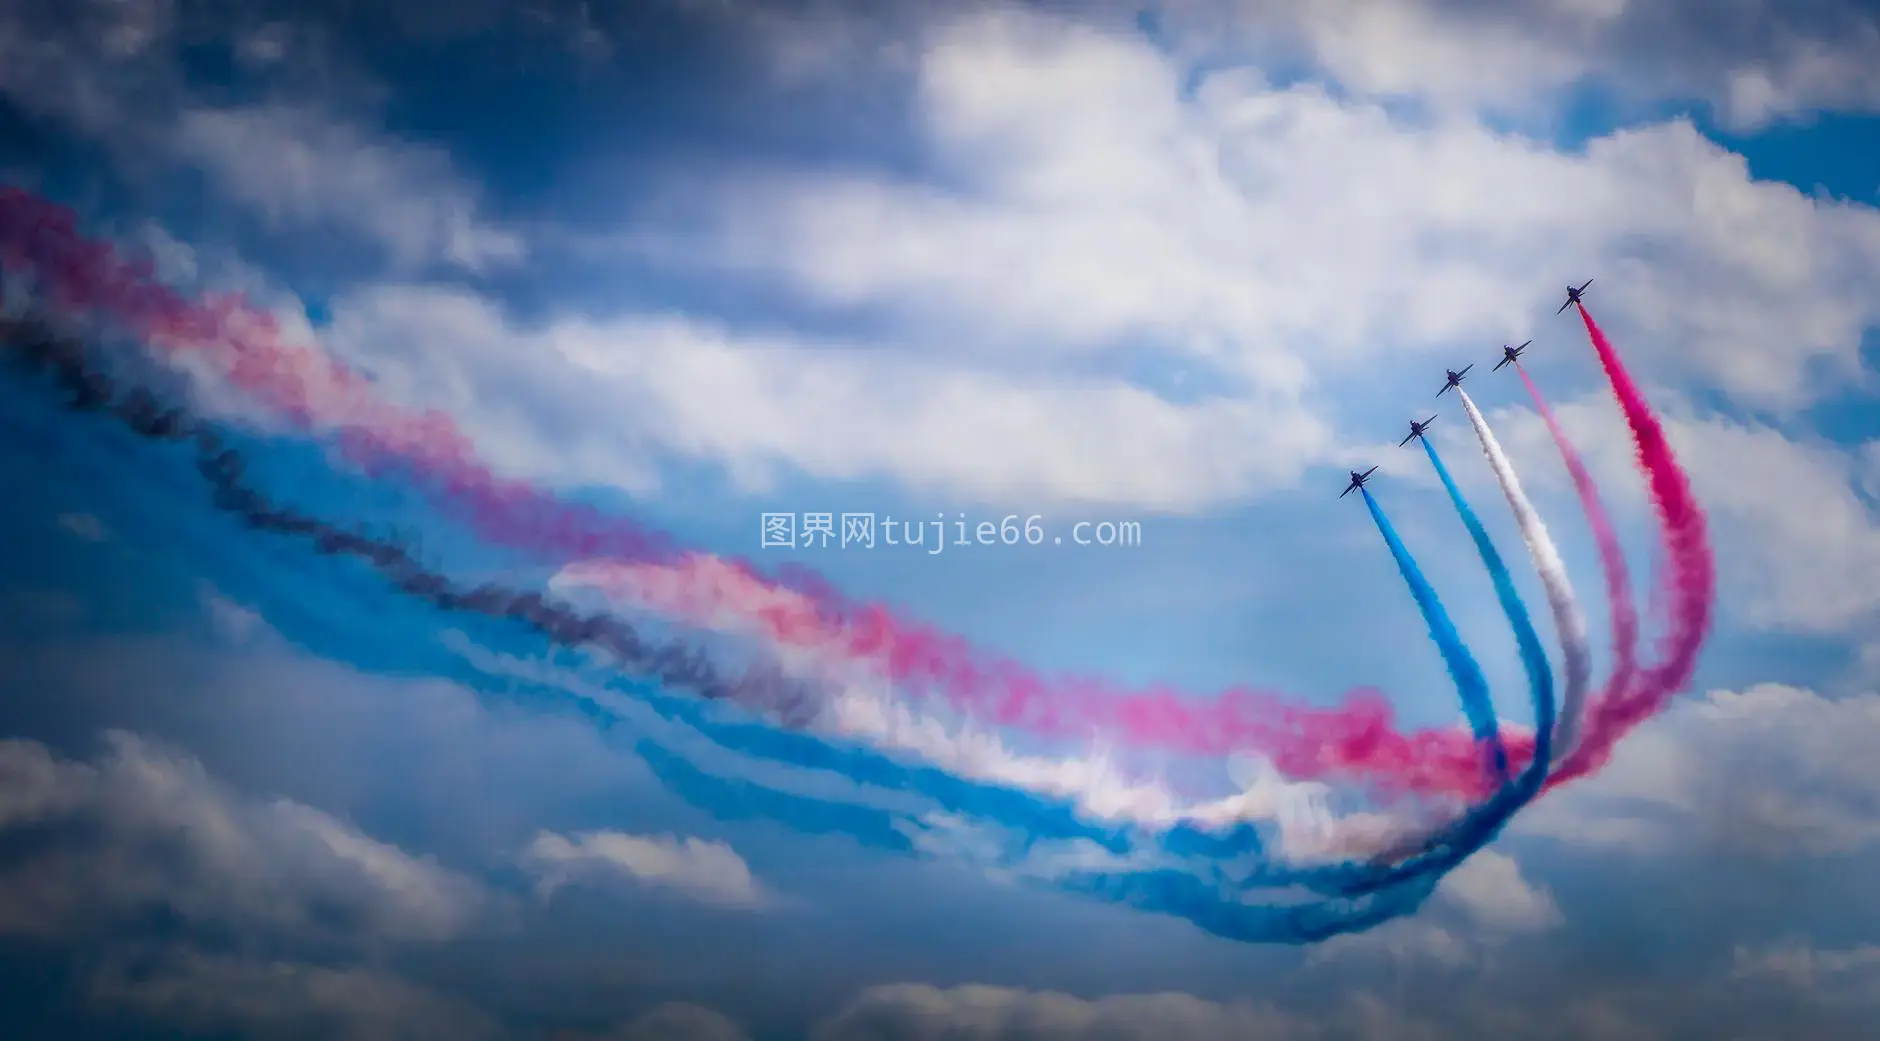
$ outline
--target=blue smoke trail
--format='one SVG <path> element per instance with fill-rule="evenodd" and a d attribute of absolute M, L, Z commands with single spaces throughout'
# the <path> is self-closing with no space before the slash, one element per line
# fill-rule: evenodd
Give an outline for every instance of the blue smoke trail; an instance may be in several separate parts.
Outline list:
<path fill-rule="evenodd" d="M 207 578 L 222 594 L 256 607 L 278 634 L 311 653 L 383 675 L 439 676 L 486 697 L 574 706 L 605 732 L 623 738 L 674 794 L 723 820 L 758 816 L 903 855 L 952 853 L 1048 887 L 1182 918 L 1230 940 L 1303 943 L 1377 924 L 1417 908 L 1441 874 L 1424 874 L 1386 893 L 1337 894 L 1338 870 L 1271 863 L 1257 828 L 1242 824 L 1224 834 L 1188 825 L 1159 829 L 1087 820 L 1071 800 L 958 776 L 850 742 L 778 728 L 734 707 L 660 690 L 660 683 L 612 672 L 594 680 L 539 665 L 556 640 L 510 616 L 487 616 L 493 596 L 440 591 L 436 584 L 388 584 L 370 554 L 390 545 L 381 537 L 360 536 L 268 500 L 243 481 L 263 468 L 291 481 L 302 497 L 344 503 L 347 482 L 298 464 L 315 451 L 214 430 L 211 443 L 173 427 L 164 437 L 113 423 L 62 422 L 42 396 L 26 396 L 1 412 L 39 450 L 13 454 L 38 483 L 53 474 L 84 489 L 123 536 L 166 553 L 183 585 Z M 1334 894 L 1330 899 L 1260 902 L 1283 888 Z M 1065 855 L 1056 866 L 1036 871 L 1034 853 Z M 201 510 L 202 477 L 211 481 L 216 509 Z M 969 826 L 952 832 L 936 822 L 950 817 Z M 966 833 L 963 850 L 943 847 Z M 450 612 L 439 605 L 484 603 Z"/>
<path fill-rule="evenodd" d="M 1397 864 L 1345 864 L 1327 869 L 1316 888 L 1322 893 L 1339 894 L 1356 901 L 1374 895 L 1421 900 L 1447 872 L 1492 840 L 1512 816 L 1539 792 L 1547 774 L 1556 714 L 1551 679 L 1544 654 L 1538 653 L 1539 641 L 1496 553 L 1439 461 L 1435 460 L 1442 478 L 1477 538 L 1491 573 L 1497 576 L 1497 589 L 1508 589 L 1503 602 L 1519 640 L 1537 649 L 1532 657 L 1524 654 L 1534 695 L 1537 731 L 1534 758 L 1521 774 L 1455 820 L 1425 836 L 1411 855 Z M 1367 506 L 1414 590 L 1429 588 L 1383 511 L 1367 489 L 1360 489 Z M 1431 590 L 1427 598 L 1446 627 L 1448 622 Z M 1432 618 L 1432 633 L 1439 627 Z"/>
<path fill-rule="evenodd" d="M 1390 521 L 1367 489 L 1359 487 L 1363 498 L 1426 622 L 1432 639 L 1437 645 L 1460 696 L 1463 708 L 1477 739 L 1489 743 L 1493 773 L 1498 783 L 1506 783 L 1509 777 L 1509 765 L 1486 679 L 1433 588 L 1403 543 Z"/>
<path fill-rule="evenodd" d="M 1425 449 L 1475 541 L 1515 633 L 1530 682 L 1534 703 L 1536 731 L 1534 757 L 1512 783 L 1502 785 L 1488 798 L 1451 823 L 1427 836 L 1417 853 L 1395 866 L 1353 865 L 1340 869 L 1345 879 L 1336 887 L 1352 897 L 1439 877 L 1490 842 L 1513 815 L 1538 794 L 1547 776 L 1557 715 L 1550 668 L 1533 625 L 1505 567 L 1477 517 L 1470 508 L 1432 446 L 1425 440 Z M 1363 496 L 1395 554 L 1402 546 L 1375 500 L 1365 491 Z"/>
<path fill-rule="evenodd" d="M 186 510 L 190 435 L 172 423 L 167 434 L 153 433 L 148 410 L 143 431 L 88 424 L 103 437 L 70 438 L 56 425 L 31 463 L 91 484 L 133 520 L 121 530 L 189 549 L 187 571 L 260 608 L 276 632 L 308 651 L 380 673 L 444 677 L 489 697 L 572 700 L 603 730 L 620 729 L 671 792 L 722 819 L 764 816 L 805 832 L 838 834 L 873 848 L 924 856 L 965 832 L 968 841 L 946 851 L 1053 888 L 1183 918 L 1216 935 L 1243 941 L 1304 943 L 1373 926 L 1416 909 L 1460 856 L 1463 840 L 1485 831 L 1475 817 L 1439 836 L 1444 848 L 1390 873 L 1350 864 L 1291 866 L 1271 861 L 1256 827 L 1244 823 L 1222 833 L 1185 824 L 1163 829 L 1088 821 L 1073 801 L 912 765 L 864 745 L 776 727 L 730 705 L 671 694 L 649 679 L 540 677 L 478 663 L 502 659 L 526 666 L 585 624 L 566 612 L 542 623 L 548 612 L 538 597 L 515 617 L 522 596 L 484 586 L 449 590 L 440 576 L 409 582 L 417 566 L 388 540 L 360 535 L 278 505 L 242 482 L 253 459 L 277 469 L 309 451 L 283 451 L 223 430 L 196 440 L 194 468 L 214 486 L 216 511 Z M 346 496 L 334 473 L 295 473 L 300 493 L 331 502 Z M 466 632 L 454 650 L 437 625 L 447 616 Z M 694 684 L 727 684 L 706 663 L 693 667 Z M 17 422 L 45 403 L 28 401 L 3 413 Z M 397 559 L 407 583 L 385 582 L 387 559 Z M 1039 869 L 1035 853 L 1060 855 L 1060 867 Z M 1273 895 L 1267 903 L 1246 898 L 1256 888 Z M 165 443 L 154 453 L 136 443 L 152 438 Z M 249 531 L 300 537 L 255 539 Z M 91 410 L 112 409 L 108 396 Z"/>
<path fill-rule="evenodd" d="M 1532 698 L 1538 716 L 1544 703 L 1551 721 L 1555 711 L 1552 668 L 1529 614 L 1514 585 L 1512 577 L 1476 513 L 1467 502 L 1429 439 L 1423 437 L 1422 442 L 1426 452 L 1477 548 L 1484 565 L 1492 579 L 1498 599 L 1514 633 L 1521 659 L 1529 681 Z M 1496 747 L 1501 749 L 1498 721 L 1496 726 Z"/>

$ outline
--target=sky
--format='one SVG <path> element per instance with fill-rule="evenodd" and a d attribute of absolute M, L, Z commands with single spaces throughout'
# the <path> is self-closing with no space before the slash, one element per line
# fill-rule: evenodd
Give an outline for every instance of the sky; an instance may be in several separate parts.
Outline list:
<path fill-rule="evenodd" d="M 241 291 L 402 404 L 447 410 L 499 472 L 639 519 L 709 552 L 812 567 L 834 583 L 1039 667 L 1210 692 L 1241 683 L 1329 706 L 1354 687 L 1382 688 L 1408 725 L 1455 723 L 1455 693 L 1368 515 L 1336 492 L 1360 468 L 1443 595 L 1511 723 L 1530 723 L 1519 660 L 1474 551 L 1420 452 L 1397 446 L 1408 420 L 1439 415 L 1431 436 L 1511 560 L 1521 541 L 1441 373 L 1475 362 L 1468 386 L 1508 448 L 1603 633 L 1597 554 L 1543 423 L 1494 354 L 1514 342 L 1600 480 L 1638 573 L 1652 555 L 1650 510 L 1623 423 L 1560 287 L 1578 283 L 1661 413 L 1710 521 L 1719 577 L 1715 626 L 1690 688 L 1628 738 L 1602 773 L 1545 795 L 1406 917 L 1309 945 L 1234 943 L 1185 920 L 1025 884 L 964 854 L 906 855 L 843 831 L 791 828 L 754 796 L 710 802 L 657 740 L 680 716 L 607 705 L 593 672 L 412 604 L 359 568 L 245 532 L 211 508 L 187 453 L 57 409 L 42 386 L 0 379 L 5 552 L 0 569 L 0 1035 L 23 1038 L 557 1038 L 563 1041 L 1021 1041 L 1870 1038 L 1880 993 L 1880 503 L 1880 8 L 1835 0 L 1420 0 L 1045 2 L 318 0 L 0 0 L 0 179 L 74 209 L 85 233 L 140 249 L 183 292 Z M 764 548 L 762 515 L 819 512 L 1040 522 L 1039 546 Z M 397 509 L 259 430 L 251 443 L 284 497 L 391 524 Z M 463 568 L 509 566 L 440 530 L 430 548 Z M 1139 545 L 1076 545 L 1101 524 L 1139 525 Z M 1521 566 L 1515 580 L 1538 613 L 1540 584 Z"/>

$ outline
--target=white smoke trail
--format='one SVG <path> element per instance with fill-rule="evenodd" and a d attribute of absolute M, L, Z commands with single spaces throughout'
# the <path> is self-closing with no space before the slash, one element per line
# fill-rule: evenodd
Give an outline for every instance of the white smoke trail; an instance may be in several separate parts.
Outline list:
<path fill-rule="evenodd" d="M 821 698 L 810 727 L 826 735 L 860 741 L 880 751 L 917 758 L 966 781 L 1007 787 L 1074 803 L 1086 819 L 1161 828 L 1184 824 L 1216 829 L 1247 822 L 1272 828 L 1277 858 L 1297 865 L 1373 856 L 1416 838 L 1432 827 L 1429 812 L 1338 812 L 1331 804 L 1331 789 L 1324 783 L 1284 778 L 1267 760 L 1251 757 L 1228 760 L 1234 793 L 1199 801 L 1183 798 L 1158 779 L 1131 776 L 1100 750 L 1064 756 L 1020 752 L 995 730 L 979 727 L 968 719 L 944 719 L 906 703 L 876 666 L 841 653 L 832 631 L 823 639 L 809 639 L 812 621 L 798 625 L 799 644 L 769 643 L 768 652 L 788 675 L 809 680 Z M 727 608 L 716 584 L 684 582 L 678 566 L 587 562 L 566 565 L 547 585 L 556 595 L 609 609 L 669 613 L 688 623 L 762 639 L 764 628 L 748 625 L 749 614 Z M 775 620 L 798 615 L 797 594 L 781 590 L 765 601 Z"/>
<path fill-rule="evenodd" d="M 1563 561 L 1539 516 L 1525 494 L 1511 464 L 1474 402 L 1461 387 L 1457 387 L 1463 406 L 1500 485 L 1512 509 L 1543 586 L 1557 630 L 1564 661 L 1564 689 L 1555 734 L 1554 762 L 1560 761 L 1577 742 L 1591 675 L 1590 639 L 1586 620 L 1580 609 Z"/>

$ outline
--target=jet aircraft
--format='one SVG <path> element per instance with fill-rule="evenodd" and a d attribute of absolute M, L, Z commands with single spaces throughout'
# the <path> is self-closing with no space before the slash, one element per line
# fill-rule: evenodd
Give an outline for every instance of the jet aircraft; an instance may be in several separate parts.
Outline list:
<path fill-rule="evenodd" d="M 1566 291 L 1567 299 L 1556 312 L 1558 314 L 1564 312 L 1567 307 L 1579 302 L 1583 293 L 1593 280 L 1589 278 L 1587 282 L 1576 288 L 1569 286 Z"/>
<path fill-rule="evenodd" d="M 1491 371 L 1497 371 L 1506 365 L 1515 362 L 1522 353 L 1533 341 L 1529 340 L 1517 347 L 1510 347 L 1504 344 L 1503 357 L 1494 367 Z"/>
<path fill-rule="evenodd" d="M 1446 370 L 1446 385 L 1437 393 L 1439 397 L 1449 389 L 1459 386 L 1463 381 L 1465 374 L 1473 367 L 1472 363 L 1459 372 L 1452 370 Z"/>
<path fill-rule="evenodd" d="M 1436 420 L 1437 416 L 1431 416 L 1430 418 L 1420 423 L 1416 421 L 1410 421 L 1410 433 L 1400 443 L 1400 447 L 1407 445 L 1411 439 L 1423 437 L 1428 426 Z"/>
<path fill-rule="evenodd" d="M 1361 474 L 1354 470 L 1350 472 L 1350 485 L 1338 496 L 1341 498 L 1353 491 L 1363 487 L 1364 483 L 1378 467 L 1374 466 Z"/>

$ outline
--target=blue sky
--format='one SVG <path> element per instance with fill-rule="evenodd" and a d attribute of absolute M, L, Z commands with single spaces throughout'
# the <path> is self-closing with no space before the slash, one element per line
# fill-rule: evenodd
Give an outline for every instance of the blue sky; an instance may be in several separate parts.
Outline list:
<path fill-rule="evenodd" d="M 1209 690 L 1246 682 L 1321 702 L 1375 684 L 1417 725 L 1454 721 L 1454 694 L 1367 516 L 1335 496 L 1346 468 L 1380 463 L 1378 492 L 1481 658 L 1508 718 L 1527 719 L 1518 661 L 1474 552 L 1402 425 L 1437 411 L 1436 442 L 1511 558 L 1520 544 L 1457 409 L 1433 398 L 1444 368 L 1478 362 L 1469 387 L 1504 437 L 1604 632 L 1596 559 L 1552 446 L 1493 351 L 1516 341 L 1600 476 L 1642 573 L 1652 530 L 1623 429 L 1574 320 L 1552 315 L 1562 284 L 1598 277 L 1589 299 L 1662 410 L 1713 524 L 1720 616 L 1691 692 L 1628 740 L 1606 772 L 1534 805 L 1411 917 L 1310 948 L 1234 945 L 1183 922 L 1009 883 L 959 857 L 914 858 L 681 799 L 629 721 L 610 724 L 554 683 L 450 650 L 489 634 L 418 610 L 328 560 L 245 536 L 205 507 L 186 457 L 58 412 L 14 375 L 3 388 L 6 557 L 0 568 L 0 1008 L 19 1037 L 957 1038 L 1856 1038 L 1880 1008 L 1879 777 L 1880 433 L 1873 333 L 1880 311 L 1880 16 L 1869 5 L 1597 0 L 1000 4 L 415 2 L 373 7 L 281 0 L 252 4 L 0 0 L 0 176 L 73 206 L 91 231 L 143 245 L 180 287 L 245 290 L 410 404 L 448 408 L 502 471 L 611 505 L 712 551 L 757 557 L 763 511 L 1042 517 L 1053 536 L 1079 521 L 1140 521 L 1142 546 L 803 551 L 794 555 L 858 596 L 883 600 L 1036 665 Z M 281 484 L 365 515 L 367 492 L 312 483 L 304 454 L 269 447 Z"/>

